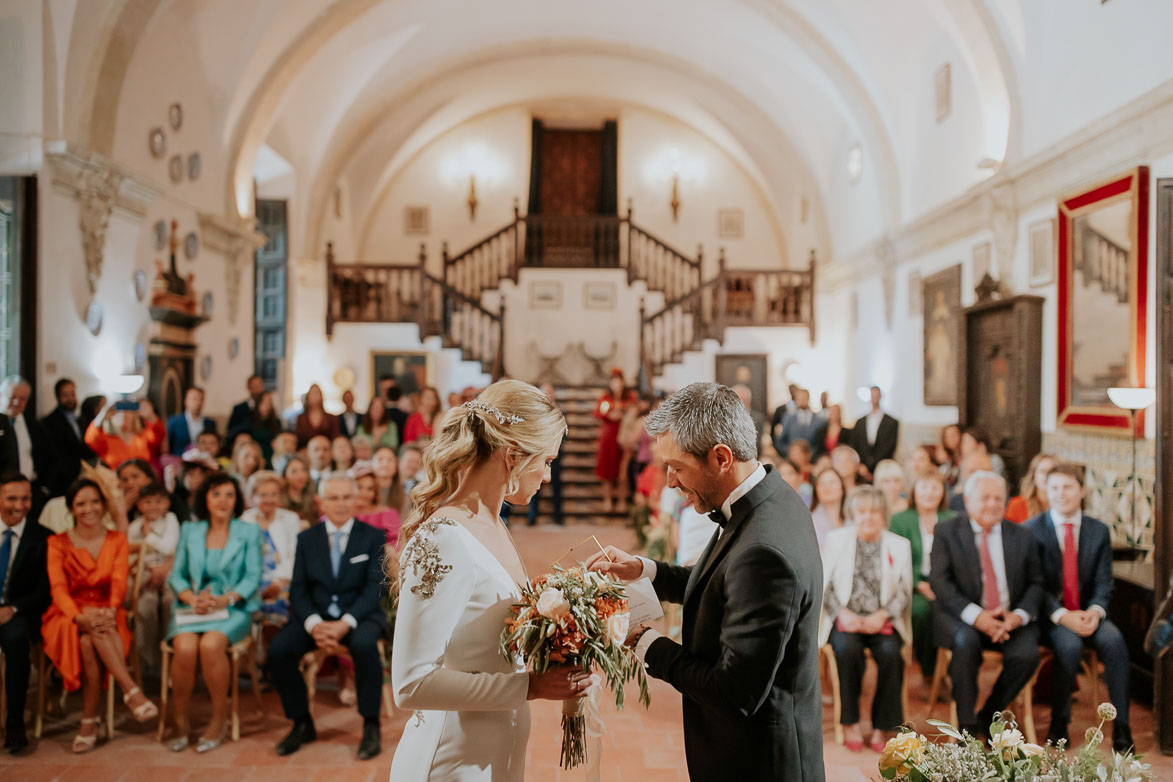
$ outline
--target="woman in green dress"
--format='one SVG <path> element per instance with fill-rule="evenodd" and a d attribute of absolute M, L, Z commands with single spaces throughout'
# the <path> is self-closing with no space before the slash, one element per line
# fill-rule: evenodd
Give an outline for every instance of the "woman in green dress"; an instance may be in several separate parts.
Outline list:
<path fill-rule="evenodd" d="M 197 752 L 207 752 L 219 746 L 227 736 L 228 726 L 226 707 L 230 670 L 228 648 L 249 636 L 252 613 L 260 608 L 259 590 L 262 577 L 263 550 L 259 527 L 239 519 L 245 505 L 235 480 L 226 473 L 213 473 L 201 485 L 195 494 L 194 509 L 200 521 L 183 524 L 169 583 L 177 598 L 167 637 L 174 651 L 171 672 L 175 734 L 168 747 L 179 752 L 189 745 L 188 709 L 198 661 L 212 702 L 212 717 L 197 745 Z M 204 614 L 211 615 L 207 620 L 199 619 Z"/>
<path fill-rule="evenodd" d="M 909 540 L 911 548 L 913 573 L 913 590 L 911 610 L 911 619 L 914 653 L 926 681 L 930 680 L 935 670 L 937 647 L 933 638 L 932 610 L 935 598 L 928 580 L 930 571 L 930 555 L 937 523 L 955 515 L 946 509 L 944 476 L 937 472 L 926 472 L 915 476 L 909 498 L 909 508 L 891 517 L 890 531 Z"/>

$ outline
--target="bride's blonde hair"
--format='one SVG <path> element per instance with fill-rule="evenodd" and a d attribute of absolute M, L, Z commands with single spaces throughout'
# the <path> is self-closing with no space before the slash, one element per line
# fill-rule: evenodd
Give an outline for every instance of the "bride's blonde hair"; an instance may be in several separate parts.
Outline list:
<path fill-rule="evenodd" d="M 485 462 L 497 451 L 511 451 L 521 457 L 508 476 L 506 495 L 518 491 L 521 474 L 560 443 L 566 431 L 565 419 L 549 397 L 534 386 L 515 380 L 503 380 L 488 386 L 473 402 L 451 408 L 444 414 L 423 454 L 424 477 L 411 493 L 412 507 L 400 531 L 398 551 L 388 551 L 386 567 L 389 576 L 394 576 L 398 563 L 398 555 L 409 542 L 421 523 L 428 519 L 451 498 L 467 470 Z"/>

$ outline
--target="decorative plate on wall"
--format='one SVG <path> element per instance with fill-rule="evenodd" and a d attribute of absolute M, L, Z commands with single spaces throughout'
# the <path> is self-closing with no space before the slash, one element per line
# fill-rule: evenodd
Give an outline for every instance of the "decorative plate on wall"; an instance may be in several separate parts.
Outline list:
<path fill-rule="evenodd" d="M 355 383 L 357 378 L 355 370 L 349 366 L 342 366 L 337 369 L 333 376 L 333 381 L 336 387 L 341 390 L 353 389 Z"/>
<path fill-rule="evenodd" d="M 169 108 L 168 113 L 169 123 L 173 130 L 178 130 L 181 128 L 183 121 L 183 111 L 180 103 L 173 103 Z"/>
<path fill-rule="evenodd" d="M 149 148 L 153 157 L 157 158 L 161 158 L 165 155 L 167 146 L 165 133 L 162 127 L 154 127 L 149 134 Z"/>
<path fill-rule="evenodd" d="M 211 317 L 213 306 L 213 295 L 211 291 L 207 291 L 204 295 L 202 301 L 203 315 Z"/>
<path fill-rule="evenodd" d="M 228 345 L 228 355 L 230 360 L 234 360 L 239 354 L 239 339 L 234 337 L 229 340 Z"/>
<path fill-rule="evenodd" d="M 203 381 L 208 381 L 212 373 L 212 359 L 211 355 L 204 355 L 200 362 L 200 374 Z"/>
<path fill-rule="evenodd" d="M 149 280 L 145 270 L 139 269 L 133 273 L 133 285 L 135 294 L 138 301 L 143 301 L 149 288 Z"/>
<path fill-rule="evenodd" d="M 103 322 L 103 307 L 96 301 L 90 303 L 85 314 L 85 325 L 92 335 L 97 336 L 101 330 Z"/>
<path fill-rule="evenodd" d="M 194 232 L 190 232 L 185 236 L 184 243 L 184 250 L 185 256 L 189 259 L 194 259 L 198 253 L 199 247 L 199 240 L 198 235 Z"/>
<path fill-rule="evenodd" d="M 147 350 L 146 345 L 140 341 L 136 343 L 134 351 L 134 359 L 135 373 L 140 374 L 146 369 L 147 360 Z"/>
<path fill-rule="evenodd" d="M 202 168 L 201 157 L 199 153 L 195 152 L 188 156 L 187 164 L 188 178 L 193 181 L 199 178 Z"/>
<path fill-rule="evenodd" d="M 155 250 L 158 251 L 164 250 L 167 244 L 168 234 L 166 222 L 161 219 L 154 224 L 155 242 Z"/>
<path fill-rule="evenodd" d="M 171 157 L 169 161 L 169 177 L 172 182 L 177 184 L 182 181 L 184 170 L 184 163 L 181 155 L 177 154 Z"/>

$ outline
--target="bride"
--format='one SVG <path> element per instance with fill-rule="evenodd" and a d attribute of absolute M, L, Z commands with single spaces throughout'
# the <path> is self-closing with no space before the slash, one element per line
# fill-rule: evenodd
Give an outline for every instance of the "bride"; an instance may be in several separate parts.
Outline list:
<path fill-rule="evenodd" d="M 395 622 L 391 675 L 397 706 L 414 710 L 396 750 L 390 773 L 390 782 L 514 782 L 524 778 L 530 699 L 562 700 L 584 695 L 590 682 L 582 671 L 527 673 L 520 660 L 507 660 L 501 655 L 499 639 L 511 606 L 521 598 L 517 584 L 528 579 L 522 559 L 499 515 L 503 502 L 527 503 L 550 477 L 550 467 L 566 430 L 564 418 L 546 395 L 528 384 L 508 379 L 491 385 L 473 401 L 446 411 L 424 456 L 426 478 L 411 492 L 414 508 L 403 526 L 398 571 L 398 610 Z"/>

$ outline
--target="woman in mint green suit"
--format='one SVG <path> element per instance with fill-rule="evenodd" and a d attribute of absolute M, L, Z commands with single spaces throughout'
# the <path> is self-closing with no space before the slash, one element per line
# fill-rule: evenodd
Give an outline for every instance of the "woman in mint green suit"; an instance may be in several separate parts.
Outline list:
<path fill-rule="evenodd" d="M 211 474 L 196 491 L 193 508 L 201 521 L 183 524 L 169 583 L 177 599 L 167 636 L 174 653 L 171 669 L 175 733 L 168 746 L 174 751 L 181 751 L 189 745 L 188 707 L 198 661 L 212 700 L 212 717 L 197 746 L 199 752 L 211 751 L 222 743 L 227 734 L 226 704 L 230 670 L 228 647 L 248 637 L 252 613 L 260 608 L 263 553 L 260 528 L 238 519 L 243 511 L 243 499 L 234 479 L 225 473 Z M 205 620 L 198 619 L 206 613 L 211 617 Z"/>
<path fill-rule="evenodd" d="M 914 654 L 927 681 L 934 674 L 937 650 L 933 637 L 932 611 L 935 598 L 928 581 L 930 569 L 929 557 L 937 523 L 955 514 L 945 508 L 945 489 L 943 477 L 937 472 L 926 472 L 914 476 L 909 498 L 909 508 L 892 516 L 889 526 L 890 531 L 909 540 L 912 554 L 913 588 L 911 611 L 911 624 Z"/>

